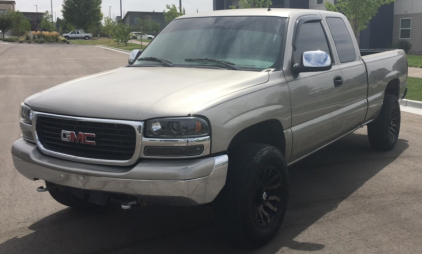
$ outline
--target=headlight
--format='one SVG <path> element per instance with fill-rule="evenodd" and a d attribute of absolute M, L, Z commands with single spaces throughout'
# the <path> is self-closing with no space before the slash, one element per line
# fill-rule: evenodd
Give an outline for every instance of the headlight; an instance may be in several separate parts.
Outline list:
<path fill-rule="evenodd" d="M 32 124 L 33 114 L 33 113 L 32 109 L 23 103 L 21 105 L 20 117 L 20 121 L 26 124 Z"/>
<path fill-rule="evenodd" d="M 145 135 L 150 138 L 184 138 L 199 137 L 206 136 L 210 134 L 210 127 L 207 121 L 201 118 L 197 117 L 186 117 L 182 118 L 171 118 L 155 119 L 147 121 Z"/>

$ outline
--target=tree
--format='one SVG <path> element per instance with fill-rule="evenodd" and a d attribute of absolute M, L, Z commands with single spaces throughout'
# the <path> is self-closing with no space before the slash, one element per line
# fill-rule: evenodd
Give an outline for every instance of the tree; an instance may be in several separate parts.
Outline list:
<path fill-rule="evenodd" d="M 52 14 L 51 16 L 47 10 L 43 15 L 42 22 L 41 20 L 40 26 L 44 29 L 42 30 L 48 31 L 50 32 L 54 30 L 54 26 Z"/>
<path fill-rule="evenodd" d="M 355 36 L 359 44 L 360 35 L 360 31 L 364 30 L 371 19 L 377 14 L 378 10 L 382 5 L 389 4 L 396 0 L 337 0 L 335 4 L 332 4 L 328 2 L 325 2 L 326 9 L 330 11 L 339 12 L 343 13 L 348 19 L 355 34 Z"/>
<path fill-rule="evenodd" d="M 136 24 L 134 28 L 134 30 L 141 32 L 147 33 L 156 35 L 161 29 L 161 25 L 159 23 L 146 19 L 139 18 L 138 20 L 137 18 Z"/>
<path fill-rule="evenodd" d="M 19 37 L 25 33 L 27 31 L 31 30 L 31 25 L 29 21 L 21 12 L 17 11 L 17 12 L 12 13 L 12 24 L 13 30 L 17 33 Z"/>
<path fill-rule="evenodd" d="M 59 27 L 60 34 L 61 33 L 66 33 L 76 29 L 75 27 L 66 20 L 64 19 L 60 19 L 58 18 L 56 23 Z"/>
<path fill-rule="evenodd" d="M 165 18 L 165 22 L 168 24 L 176 18 L 180 16 L 182 16 L 181 15 L 177 9 L 176 5 L 172 4 L 174 5 L 166 5 L 167 10 L 168 11 L 164 13 Z"/>
<path fill-rule="evenodd" d="M 13 22 L 12 18 L 13 12 L 8 12 L 5 14 L 0 14 L 0 30 L 2 31 L 3 37 L 4 39 L 5 34 L 8 30 L 12 28 Z"/>
<path fill-rule="evenodd" d="M 120 44 L 120 42 L 124 42 L 127 47 L 127 42 L 129 41 L 130 37 L 131 27 L 120 22 L 114 27 L 113 32 L 113 37 L 118 40 L 118 44 Z"/>
<path fill-rule="evenodd" d="M 239 8 L 243 9 L 246 8 L 268 8 L 272 5 L 272 1 L 270 0 L 240 0 L 239 3 Z M 234 9 L 237 7 L 233 5 L 229 7 L 231 8 Z"/>
<path fill-rule="evenodd" d="M 86 32 L 90 26 L 91 27 L 97 24 L 102 20 L 103 16 L 101 12 L 101 6 L 102 0 L 64 0 L 62 7 L 63 18 L 71 24 L 79 28 L 83 28 Z"/>
<path fill-rule="evenodd" d="M 115 29 L 116 24 L 111 18 L 107 17 L 105 18 L 104 19 L 104 24 L 102 28 L 104 34 L 105 34 L 109 37 L 109 41 L 110 43 L 110 38 L 113 34 L 113 32 Z"/>

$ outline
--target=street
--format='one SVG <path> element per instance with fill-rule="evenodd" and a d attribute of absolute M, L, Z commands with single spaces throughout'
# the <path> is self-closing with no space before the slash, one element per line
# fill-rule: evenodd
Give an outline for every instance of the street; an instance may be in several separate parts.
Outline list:
<path fill-rule="evenodd" d="M 393 151 L 383 153 L 373 150 L 369 145 L 365 127 L 314 154 L 290 168 L 291 188 L 288 210 L 279 234 L 266 246 L 257 250 L 240 249 L 227 243 L 220 232 L 214 219 L 211 206 L 181 207 L 150 206 L 131 210 L 122 210 L 119 204 L 112 203 L 103 209 L 87 212 L 80 212 L 61 205 L 52 199 L 48 193 L 37 193 L 36 188 L 45 184 L 40 181 L 30 181 L 19 174 L 14 168 L 10 152 L 13 142 L 21 137 L 18 114 L 21 102 L 28 96 L 69 80 L 126 65 L 128 55 L 99 48 L 95 46 L 0 44 L 0 127 L 2 131 L 0 138 L 0 253 L 62 253 L 274 253 L 295 253 L 312 251 L 318 253 L 418 253 L 422 248 L 422 116 L 402 112 L 402 125 L 399 140 Z"/>

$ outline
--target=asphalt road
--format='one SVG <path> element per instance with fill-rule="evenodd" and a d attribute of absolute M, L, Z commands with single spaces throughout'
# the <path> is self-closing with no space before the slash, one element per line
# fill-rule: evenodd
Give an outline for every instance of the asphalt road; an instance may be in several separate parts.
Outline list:
<path fill-rule="evenodd" d="M 184 208 L 151 206 L 135 210 L 124 211 L 115 203 L 101 210 L 85 213 L 72 210 L 57 203 L 46 193 L 37 193 L 35 189 L 44 183 L 27 180 L 14 169 L 10 153 L 11 144 L 20 137 L 18 114 L 20 102 L 29 95 L 71 79 L 125 65 L 127 61 L 127 55 L 89 46 L 53 46 L 0 44 L 0 176 L 0 253 L 229 253 L 297 253 L 301 252 L 340 253 L 420 253 L 422 246 L 422 137 L 422 117 L 403 112 L 401 136 L 394 151 L 383 153 L 370 148 L 364 128 L 311 156 L 290 169 L 291 183 L 291 192 L 289 208 L 279 234 L 266 246 L 258 250 L 239 249 L 228 244 L 219 233 L 210 206 Z"/>

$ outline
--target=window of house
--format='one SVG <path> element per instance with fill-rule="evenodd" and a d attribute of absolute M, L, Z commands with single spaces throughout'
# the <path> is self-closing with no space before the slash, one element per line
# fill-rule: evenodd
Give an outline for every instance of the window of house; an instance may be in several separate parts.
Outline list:
<path fill-rule="evenodd" d="M 326 20 L 330 30 L 335 43 L 336 48 L 339 56 L 340 62 L 343 63 L 351 62 L 356 60 L 356 53 L 352 38 L 346 25 L 344 21 L 340 18 L 326 18 Z"/>
<path fill-rule="evenodd" d="M 325 33 L 320 22 L 314 22 L 308 23 L 303 24 L 298 35 L 296 45 L 296 49 L 294 52 L 293 57 L 294 63 L 300 63 L 301 59 L 303 53 L 307 51 L 313 51 L 320 50 L 325 52 L 331 55 L 329 47 Z"/>
<path fill-rule="evenodd" d="M 400 30 L 400 39 L 410 39 L 411 37 L 411 19 L 401 19 Z"/>
<path fill-rule="evenodd" d="M 323 4 L 323 0 L 317 0 L 317 4 Z"/>

